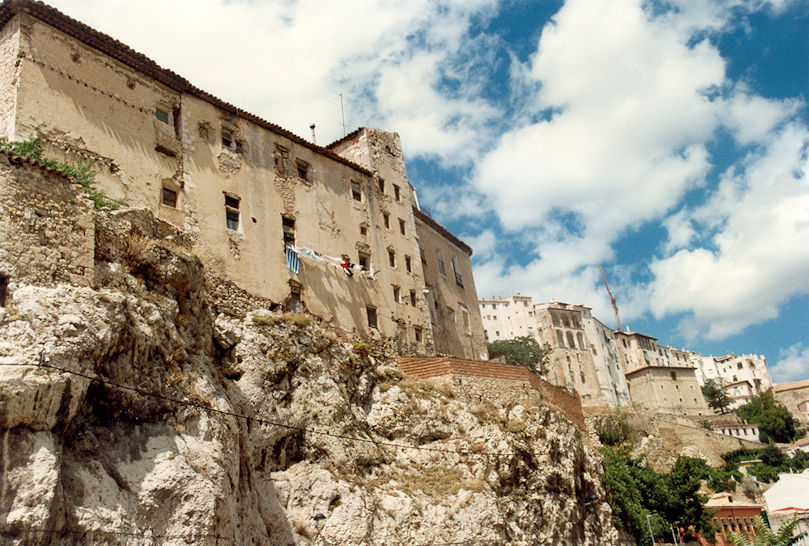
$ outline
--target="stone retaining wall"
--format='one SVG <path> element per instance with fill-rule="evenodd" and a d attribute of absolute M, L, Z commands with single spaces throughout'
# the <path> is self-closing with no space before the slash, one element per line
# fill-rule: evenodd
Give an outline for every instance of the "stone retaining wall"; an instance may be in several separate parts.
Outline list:
<path fill-rule="evenodd" d="M 424 379 L 448 375 L 456 375 L 491 380 L 495 379 L 504 381 L 518 392 L 526 385 L 539 392 L 544 401 L 560 410 L 582 430 L 586 429 L 581 401 L 576 393 L 572 394 L 549 383 L 525 367 L 484 361 L 466 360 L 443 357 L 432 358 L 426 357 L 400 357 L 397 362 L 404 373 Z"/>

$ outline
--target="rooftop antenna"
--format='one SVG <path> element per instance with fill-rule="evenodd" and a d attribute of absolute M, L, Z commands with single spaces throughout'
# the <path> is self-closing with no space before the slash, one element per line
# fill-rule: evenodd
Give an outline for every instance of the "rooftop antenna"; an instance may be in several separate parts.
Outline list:
<path fill-rule="evenodd" d="M 313 144 L 316 144 L 316 138 L 315 129 L 316 125 L 317 124 L 313 123 L 309 125 L 312 133 L 312 140 Z"/>
<path fill-rule="evenodd" d="M 621 332 L 622 328 L 617 307 L 616 301 L 608 285 L 600 260 L 598 264 L 604 284 L 609 295 L 614 310 L 617 326 L 617 331 Z"/>
<path fill-rule="evenodd" d="M 343 99 L 343 95 L 341 91 L 339 94 L 340 101 L 342 125 L 345 137 L 347 133 L 346 130 L 344 111 Z"/>

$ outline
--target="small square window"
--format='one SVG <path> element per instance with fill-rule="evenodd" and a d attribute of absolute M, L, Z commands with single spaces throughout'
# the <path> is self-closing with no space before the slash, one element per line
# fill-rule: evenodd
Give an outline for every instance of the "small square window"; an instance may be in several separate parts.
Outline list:
<path fill-rule="evenodd" d="M 169 207 L 176 208 L 177 202 L 177 192 L 168 188 L 163 187 L 162 190 L 162 204 Z"/>
<path fill-rule="evenodd" d="M 390 223 L 389 214 L 387 213 L 383 213 L 383 223 L 385 228 L 388 229 L 390 228 Z"/>
<path fill-rule="evenodd" d="M 405 222 L 402 218 L 398 220 L 399 224 L 399 229 L 401 234 L 405 236 L 406 232 Z"/>
<path fill-rule="evenodd" d="M 394 195 L 395 199 L 397 202 L 400 201 L 400 187 L 397 185 L 393 185 L 394 191 Z"/>
<path fill-rule="evenodd" d="M 370 271 L 371 268 L 370 255 L 367 253 L 360 251 L 358 254 L 358 264 L 366 271 Z"/>
<path fill-rule="evenodd" d="M 155 110 L 155 118 L 159 121 L 165 124 L 170 125 L 170 115 L 168 111 L 158 107 Z"/>
<path fill-rule="evenodd" d="M 363 225 L 360 225 L 360 234 L 363 236 L 367 235 L 367 226 Z"/>
<path fill-rule="evenodd" d="M 410 290 L 409 292 L 409 296 L 410 302 L 413 307 L 416 307 L 417 300 L 416 299 L 416 294 L 415 290 Z"/>
<path fill-rule="evenodd" d="M 377 317 L 377 312 L 376 308 L 368 306 L 366 307 L 367 317 L 369 327 L 374 328 L 378 328 Z"/>
<path fill-rule="evenodd" d="M 388 250 L 389 259 L 389 263 L 391 267 L 395 267 L 396 260 L 395 259 L 395 251 L 391 250 Z"/>
<path fill-rule="evenodd" d="M 412 272 L 411 256 L 405 256 L 405 261 L 406 271 L 408 272 Z"/>
<path fill-rule="evenodd" d="M 353 200 L 360 202 L 362 201 L 362 193 L 360 183 L 353 181 L 351 183 L 351 192 Z"/>
<path fill-rule="evenodd" d="M 297 160 L 296 163 L 297 167 L 297 171 L 298 177 L 304 180 L 309 180 L 309 164 L 302 160 Z"/>

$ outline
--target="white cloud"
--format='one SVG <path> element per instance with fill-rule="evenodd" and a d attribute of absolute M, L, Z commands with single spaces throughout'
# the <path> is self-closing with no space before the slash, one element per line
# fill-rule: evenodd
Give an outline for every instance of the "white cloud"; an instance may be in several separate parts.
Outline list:
<path fill-rule="evenodd" d="M 786 349 L 782 349 L 779 353 L 778 362 L 774 365 L 768 366 L 774 383 L 783 383 L 809 379 L 809 347 L 804 348 L 802 344 L 798 343 L 791 346 Z"/>
<path fill-rule="evenodd" d="M 414 0 L 408 2 L 357 0 L 348 5 L 320 0 L 258 2 L 246 0 L 142 0 L 136 1 L 52 0 L 53 6 L 112 36 L 189 79 L 194 84 L 223 99 L 308 138 L 310 122 L 317 123 L 318 143 L 326 143 L 342 135 L 339 93 L 343 93 L 347 127 L 370 124 L 401 132 L 410 154 L 436 154 L 448 162 L 461 163 L 470 160 L 480 142 L 479 129 L 497 113 L 477 95 L 473 75 L 458 72 L 475 69 L 473 58 L 486 53 L 487 36 L 469 37 L 469 28 L 472 17 L 486 17 L 496 5 L 496 0 Z M 444 82 L 461 76 L 470 82 L 451 94 L 441 87 Z"/>
<path fill-rule="evenodd" d="M 803 126 L 788 125 L 774 137 L 765 148 L 749 158 L 741 169 L 732 169 L 723 177 L 715 196 L 691 214 L 691 221 L 702 229 L 716 231 L 709 248 L 681 249 L 650 264 L 656 280 L 651 284 L 651 307 L 655 317 L 688 312 L 682 324 L 684 333 L 693 335 L 700 333 L 712 340 L 738 333 L 748 326 L 778 316 L 778 306 L 794 295 L 809 293 L 809 244 L 809 174 L 807 170 L 807 149 L 809 145 L 809 131 Z"/>

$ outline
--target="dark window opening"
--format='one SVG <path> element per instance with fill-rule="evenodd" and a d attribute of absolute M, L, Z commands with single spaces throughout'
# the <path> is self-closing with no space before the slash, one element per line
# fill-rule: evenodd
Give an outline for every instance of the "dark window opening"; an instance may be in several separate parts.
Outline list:
<path fill-rule="evenodd" d="M 389 214 L 385 213 L 383 213 L 383 223 L 385 228 L 389 230 L 390 226 Z"/>
<path fill-rule="evenodd" d="M 291 292 L 288 307 L 289 312 L 296 313 L 302 313 L 303 309 L 301 298 L 301 293 L 292 291 L 294 292 Z"/>
<path fill-rule="evenodd" d="M 7 299 L 8 285 L 9 277 L 6 275 L 0 274 L 0 307 L 5 307 Z"/>
<path fill-rule="evenodd" d="M 177 201 L 177 192 L 168 188 L 163 187 L 162 190 L 162 204 L 176 209 Z"/>
<path fill-rule="evenodd" d="M 372 307 L 366 307 L 367 317 L 369 327 L 374 328 L 378 328 L 377 317 L 377 312 L 376 308 Z"/>
<path fill-rule="evenodd" d="M 223 130 L 221 136 L 222 146 L 231 150 L 235 148 L 235 141 L 232 134 L 229 131 Z"/>
<path fill-rule="evenodd" d="M 378 186 L 379 192 L 384 194 L 385 192 L 385 183 L 384 179 L 380 178 L 378 181 Z"/>
<path fill-rule="evenodd" d="M 367 226 L 363 225 L 361 225 L 360 228 L 360 234 L 364 236 L 367 235 Z"/>
<path fill-rule="evenodd" d="M 306 162 L 301 160 L 297 160 L 296 163 L 297 167 L 297 171 L 298 177 L 304 180 L 309 180 L 309 166 Z"/>
<path fill-rule="evenodd" d="M 410 290 L 409 294 L 411 306 L 416 307 L 416 294 L 415 290 Z"/>
<path fill-rule="evenodd" d="M 422 341 L 422 329 L 419 327 L 415 327 L 414 331 L 415 335 L 415 339 L 418 344 Z"/>
<path fill-rule="evenodd" d="M 396 201 L 398 202 L 400 199 L 400 188 L 397 184 L 393 186 L 394 190 L 394 196 Z"/>
<path fill-rule="evenodd" d="M 360 183 L 352 181 L 351 184 L 351 192 L 353 200 L 360 202 L 362 201 L 362 193 Z"/>
<path fill-rule="evenodd" d="M 436 256 L 439 272 L 442 276 L 446 277 L 446 272 L 444 260 L 442 251 L 440 249 L 436 249 Z"/>
<path fill-rule="evenodd" d="M 451 264 L 453 269 L 455 280 L 457 285 L 463 287 L 463 281 L 458 260 L 457 256 L 453 255 L 451 259 Z"/>
<path fill-rule="evenodd" d="M 400 303 L 400 290 L 399 286 L 393 285 L 392 287 L 393 295 L 393 299 L 395 303 Z"/>
<path fill-rule="evenodd" d="M 405 261 L 406 271 L 408 272 L 412 272 L 411 256 L 405 256 Z"/>
<path fill-rule="evenodd" d="M 240 213 L 239 211 L 240 199 L 237 197 L 225 195 L 226 223 L 227 229 L 238 231 L 240 222 Z"/>
<path fill-rule="evenodd" d="M 371 268 L 370 255 L 367 253 L 359 251 L 358 254 L 358 264 L 366 271 L 370 271 Z"/>
<path fill-rule="evenodd" d="M 671 378 L 672 380 L 676 380 L 677 379 L 676 372 L 671 372 Z"/>
<path fill-rule="evenodd" d="M 388 250 L 389 259 L 389 263 L 391 267 L 395 267 L 395 252 L 392 250 Z"/>
<path fill-rule="evenodd" d="M 296 237 L 295 232 L 295 220 L 288 217 L 282 216 L 282 224 L 284 247 L 288 245 L 295 245 L 295 241 Z"/>
<path fill-rule="evenodd" d="M 169 112 L 158 107 L 155 110 L 155 118 L 159 121 L 165 124 L 170 125 L 170 119 Z"/>
<path fill-rule="evenodd" d="M 401 234 L 404 235 L 406 234 L 405 223 L 406 222 L 402 219 L 400 219 L 398 220 L 399 224 L 399 229 Z"/>

